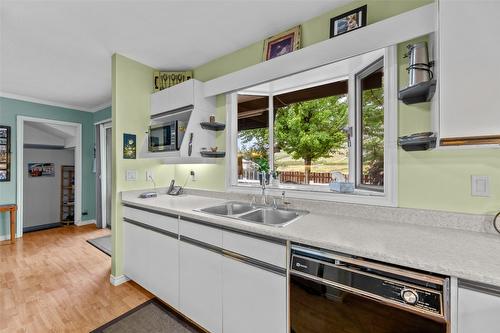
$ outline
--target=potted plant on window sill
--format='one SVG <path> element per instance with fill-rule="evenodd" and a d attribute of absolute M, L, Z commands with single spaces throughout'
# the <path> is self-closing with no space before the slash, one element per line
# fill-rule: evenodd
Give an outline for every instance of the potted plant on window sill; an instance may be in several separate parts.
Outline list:
<path fill-rule="evenodd" d="M 262 186 L 263 179 L 262 181 L 262 176 L 263 172 L 265 174 L 265 178 L 266 184 L 269 184 L 270 178 L 270 172 L 269 163 L 267 159 L 263 158 L 260 158 L 256 160 L 256 165 L 257 163 L 260 172 L 259 173 L 259 182 Z"/>

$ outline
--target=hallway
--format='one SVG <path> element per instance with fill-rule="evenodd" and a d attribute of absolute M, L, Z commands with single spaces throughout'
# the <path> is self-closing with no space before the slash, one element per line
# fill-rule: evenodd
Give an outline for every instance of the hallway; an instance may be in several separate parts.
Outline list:
<path fill-rule="evenodd" d="M 26 234 L 13 245 L 8 244 L 0 245 L 0 332 L 87 332 L 109 321 L 149 299 L 153 296 L 134 283 L 128 282 L 116 287 L 112 286 L 109 281 L 111 262 L 111 258 L 86 242 L 86 240 L 106 235 L 111 231 L 104 229 L 96 229 L 94 224 L 78 227 L 63 227 Z"/>

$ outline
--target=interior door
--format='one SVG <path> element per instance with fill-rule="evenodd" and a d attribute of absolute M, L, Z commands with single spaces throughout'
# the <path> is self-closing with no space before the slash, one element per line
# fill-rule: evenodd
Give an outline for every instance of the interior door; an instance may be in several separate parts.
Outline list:
<path fill-rule="evenodd" d="M 111 182 L 112 176 L 111 178 L 112 172 L 112 139 L 111 135 L 112 130 L 110 126 L 105 129 L 105 161 L 106 175 L 105 206 L 105 213 L 106 211 L 105 218 L 105 227 L 112 229 L 111 228 L 111 194 L 112 186 Z"/>

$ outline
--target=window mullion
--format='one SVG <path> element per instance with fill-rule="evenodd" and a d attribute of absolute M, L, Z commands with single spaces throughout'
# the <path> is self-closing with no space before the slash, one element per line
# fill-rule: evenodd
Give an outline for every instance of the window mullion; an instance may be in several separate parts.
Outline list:
<path fill-rule="evenodd" d="M 274 96 L 272 92 L 271 92 L 268 97 L 268 122 L 269 142 L 268 159 L 270 171 L 274 171 L 274 102 L 273 98 Z"/>

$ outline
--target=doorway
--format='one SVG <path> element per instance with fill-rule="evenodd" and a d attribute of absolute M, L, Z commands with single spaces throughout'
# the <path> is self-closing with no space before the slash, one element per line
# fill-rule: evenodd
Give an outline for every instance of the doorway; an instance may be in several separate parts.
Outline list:
<path fill-rule="evenodd" d="M 17 217 L 20 222 L 17 226 L 16 237 L 21 237 L 24 232 L 33 231 L 61 225 L 62 220 L 76 224 L 81 221 L 81 124 L 40 118 L 17 116 L 17 164 L 16 168 L 18 212 Z"/>
<path fill-rule="evenodd" d="M 111 195 L 112 185 L 111 181 L 112 165 L 112 125 L 110 120 L 101 123 L 95 124 L 96 128 L 96 164 L 97 182 L 96 186 L 97 210 L 97 227 L 111 229 Z"/>

